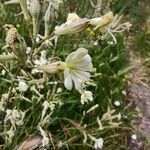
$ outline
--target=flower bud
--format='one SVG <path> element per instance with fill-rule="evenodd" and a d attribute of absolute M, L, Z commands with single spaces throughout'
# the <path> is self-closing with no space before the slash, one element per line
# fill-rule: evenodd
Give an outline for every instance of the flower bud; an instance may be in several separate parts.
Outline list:
<path fill-rule="evenodd" d="M 33 27 L 33 34 L 34 38 L 36 38 L 38 31 L 38 25 L 39 19 L 40 9 L 40 5 L 39 0 L 32 0 L 30 4 L 30 6 L 29 10 L 32 17 Z"/>
<path fill-rule="evenodd" d="M 60 62 L 55 62 L 45 65 L 44 64 L 37 67 L 38 69 L 48 73 L 53 74 L 58 73 L 60 71 L 64 69 L 64 64 L 66 63 L 62 62 L 58 61 Z"/>
<path fill-rule="evenodd" d="M 29 20 L 30 17 L 29 14 L 27 7 L 27 0 L 19 0 L 22 11 L 24 16 L 25 20 Z"/>
<path fill-rule="evenodd" d="M 76 33 L 81 31 L 87 27 L 88 27 L 89 23 L 89 19 L 83 18 L 85 19 L 79 19 L 74 21 L 69 24 L 63 24 L 55 29 L 54 34 L 58 35 L 71 34 Z"/>
<path fill-rule="evenodd" d="M 33 18 L 38 18 L 40 13 L 40 5 L 39 0 L 32 0 L 30 4 L 30 8 L 29 9 L 30 13 Z"/>
<path fill-rule="evenodd" d="M 50 4 L 46 11 L 44 18 L 45 24 L 45 36 L 46 38 L 49 34 L 50 26 L 50 22 L 53 20 L 54 16 L 54 9 L 53 9 L 51 4 Z"/>

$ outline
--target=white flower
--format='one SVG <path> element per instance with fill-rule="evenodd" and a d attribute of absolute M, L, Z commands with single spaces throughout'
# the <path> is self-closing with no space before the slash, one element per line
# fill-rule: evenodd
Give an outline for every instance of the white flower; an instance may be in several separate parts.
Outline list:
<path fill-rule="evenodd" d="M 29 54 L 31 51 L 31 47 L 27 47 L 26 50 L 26 54 Z"/>
<path fill-rule="evenodd" d="M 87 104 L 89 99 L 89 101 L 93 101 L 93 96 L 92 92 L 88 91 L 84 91 L 82 95 L 81 96 L 81 103 L 83 104 L 87 102 Z"/>
<path fill-rule="evenodd" d="M 66 58 L 66 66 L 64 71 L 64 75 L 65 81 L 64 80 L 65 87 L 69 90 L 71 90 L 73 86 L 73 82 L 74 83 L 76 90 L 80 91 L 81 88 L 85 81 L 88 81 L 90 78 L 90 72 L 92 68 L 92 65 L 91 58 L 88 54 L 88 51 L 84 48 L 80 48 L 73 52 Z"/>
<path fill-rule="evenodd" d="M 115 101 L 114 104 L 116 106 L 120 106 L 120 102 L 119 101 Z"/>
<path fill-rule="evenodd" d="M 130 137 L 134 140 L 138 139 L 137 138 L 137 135 L 135 134 L 134 134 Z"/>
<path fill-rule="evenodd" d="M 28 85 L 23 81 L 19 81 L 19 84 L 17 88 L 19 91 L 23 92 L 27 91 L 28 87 Z"/>
<path fill-rule="evenodd" d="M 3 76 L 7 73 L 6 72 L 4 69 L 1 71 L 1 75 Z"/>
<path fill-rule="evenodd" d="M 94 146 L 95 149 L 102 149 L 103 147 L 104 140 L 101 138 L 100 138 L 96 140 Z"/>
<path fill-rule="evenodd" d="M 37 35 L 36 40 L 37 44 L 40 40 L 40 39 Z"/>
<path fill-rule="evenodd" d="M 46 51 L 41 51 L 41 55 L 39 60 L 36 60 L 34 61 L 35 65 L 42 65 L 47 63 L 46 55 Z"/>
<path fill-rule="evenodd" d="M 60 88 L 58 88 L 56 93 L 61 93 L 62 92 L 62 88 L 58 87 Z"/>
<path fill-rule="evenodd" d="M 44 51 L 41 51 L 41 55 L 39 59 L 38 61 L 38 59 L 34 61 L 35 66 L 36 67 L 32 69 L 31 73 L 34 74 L 41 72 L 44 72 L 38 68 L 37 67 L 39 66 L 46 65 L 47 61 L 48 62 L 46 58 L 46 51 L 42 50 Z"/>
<path fill-rule="evenodd" d="M 37 68 L 33 68 L 31 72 L 31 74 L 35 74 L 40 72 Z"/>

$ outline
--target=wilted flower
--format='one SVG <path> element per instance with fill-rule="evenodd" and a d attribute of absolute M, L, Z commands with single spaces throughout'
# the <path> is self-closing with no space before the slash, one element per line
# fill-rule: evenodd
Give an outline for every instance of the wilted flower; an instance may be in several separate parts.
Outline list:
<path fill-rule="evenodd" d="M 104 140 L 101 138 L 100 138 L 96 140 L 94 146 L 95 149 L 102 149 L 103 147 Z"/>
<path fill-rule="evenodd" d="M 88 55 L 88 50 L 84 48 L 80 48 L 73 52 L 66 58 L 66 66 L 64 71 L 64 75 L 65 81 L 64 80 L 65 87 L 69 90 L 71 90 L 73 86 L 73 82 L 75 85 L 76 90 L 80 91 L 81 88 L 85 81 L 88 81 L 90 78 L 90 72 L 92 68 L 92 64 L 90 55 Z"/>
<path fill-rule="evenodd" d="M 2 27 L 6 30 L 6 38 L 5 39 L 6 45 L 10 46 L 13 45 L 18 36 L 18 32 L 16 28 L 15 29 L 14 25 L 10 24 L 6 24 Z"/>
<path fill-rule="evenodd" d="M 93 101 L 93 96 L 92 92 L 88 91 L 84 91 L 81 96 L 81 102 L 82 104 L 87 103 L 89 102 L 87 101 Z"/>
<path fill-rule="evenodd" d="M 89 19 L 84 18 L 82 19 L 78 19 L 74 21 L 72 21 L 72 22 L 68 24 L 69 23 L 65 23 L 59 26 L 56 26 L 54 33 L 56 35 L 60 35 L 71 34 L 79 32 L 86 28 L 89 24 Z"/>

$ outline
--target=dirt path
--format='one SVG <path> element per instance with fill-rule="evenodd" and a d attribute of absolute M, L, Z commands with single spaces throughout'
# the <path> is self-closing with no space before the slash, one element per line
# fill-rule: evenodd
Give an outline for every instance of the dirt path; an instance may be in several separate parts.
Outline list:
<path fill-rule="evenodd" d="M 133 122 L 134 125 L 136 130 L 139 131 L 139 132 L 141 136 L 136 140 L 131 142 L 131 145 L 130 150 L 150 150 L 150 89 L 149 76 L 150 75 L 146 74 L 146 68 L 144 67 L 142 58 L 139 58 L 141 57 L 135 55 L 135 54 L 132 50 L 133 47 L 132 46 L 133 41 L 132 37 L 129 37 L 127 43 L 127 47 L 130 57 L 130 63 L 135 66 L 134 69 L 132 69 L 128 76 L 129 76 L 130 82 L 128 90 L 129 96 L 128 98 L 134 108 L 140 111 L 141 112 L 141 116 L 137 117 Z"/>

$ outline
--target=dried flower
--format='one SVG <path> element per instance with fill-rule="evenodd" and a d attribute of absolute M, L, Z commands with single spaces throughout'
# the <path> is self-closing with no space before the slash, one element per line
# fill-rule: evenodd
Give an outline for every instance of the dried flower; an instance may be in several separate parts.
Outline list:
<path fill-rule="evenodd" d="M 76 90 L 80 91 L 82 88 L 82 84 L 83 86 L 84 82 L 89 80 L 90 78 L 90 72 L 93 66 L 92 64 L 90 55 L 88 55 L 88 53 L 87 49 L 83 48 L 80 48 L 73 52 L 66 58 L 66 66 L 64 71 L 64 75 L 65 81 L 64 80 L 65 87 L 69 90 L 71 90 L 73 86 L 73 82 L 74 82 Z"/>
<path fill-rule="evenodd" d="M 6 31 L 6 38 L 5 39 L 6 45 L 11 46 L 14 42 L 16 39 L 18 35 L 17 29 L 11 24 L 6 24 L 3 26 Z"/>

